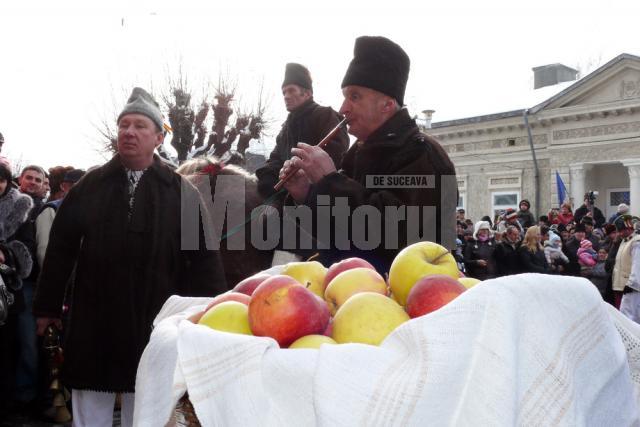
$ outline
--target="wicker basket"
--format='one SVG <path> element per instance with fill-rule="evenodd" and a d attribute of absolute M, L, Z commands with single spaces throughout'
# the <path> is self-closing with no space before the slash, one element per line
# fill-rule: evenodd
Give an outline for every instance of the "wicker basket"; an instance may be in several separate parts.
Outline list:
<path fill-rule="evenodd" d="M 174 416 L 173 414 L 174 421 L 173 425 L 183 427 L 200 427 L 201 425 L 195 413 L 194 407 L 188 397 L 188 394 L 185 394 L 178 402 L 174 411 Z"/>

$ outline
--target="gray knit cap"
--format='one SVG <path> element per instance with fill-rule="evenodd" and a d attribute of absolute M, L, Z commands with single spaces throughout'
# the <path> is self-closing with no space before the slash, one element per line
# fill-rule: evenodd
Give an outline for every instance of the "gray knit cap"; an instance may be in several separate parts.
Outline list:
<path fill-rule="evenodd" d="M 117 122 L 125 115 L 135 113 L 144 115 L 151 119 L 157 126 L 159 130 L 163 130 L 163 118 L 158 104 L 151 95 L 142 88 L 136 87 L 133 90 L 124 108 L 118 117 Z"/>

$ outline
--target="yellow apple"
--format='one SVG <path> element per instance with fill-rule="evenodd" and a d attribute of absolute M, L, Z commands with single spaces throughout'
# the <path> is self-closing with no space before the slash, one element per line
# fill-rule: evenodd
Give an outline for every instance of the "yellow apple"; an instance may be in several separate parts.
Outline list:
<path fill-rule="evenodd" d="M 200 319 L 198 324 L 204 325 L 216 330 L 227 332 L 249 335 L 253 335 L 249 326 L 248 309 L 247 305 L 243 303 L 235 301 L 227 301 L 216 305 L 209 309 Z"/>
<path fill-rule="evenodd" d="M 358 343 L 378 345 L 398 326 L 408 320 L 409 316 L 399 304 L 390 298 L 375 292 L 364 292 L 353 295 L 337 311 L 333 321 L 332 338 L 338 343 Z"/>
<path fill-rule="evenodd" d="M 475 278 L 467 277 L 462 277 L 464 278 L 459 278 L 458 281 L 459 282 L 467 289 L 469 289 L 477 284 L 481 282 L 481 280 Z"/>
<path fill-rule="evenodd" d="M 406 305 L 406 300 L 412 286 L 423 276 L 439 274 L 451 276 L 451 277 L 458 280 L 459 272 L 455 259 L 446 248 L 436 243 L 423 241 L 415 243 L 403 249 L 397 254 L 392 263 L 389 274 L 389 285 L 396 301 L 403 306 Z"/>
<path fill-rule="evenodd" d="M 332 315 L 334 315 L 340 306 L 345 302 L 353 295 L 360 292 L 375 292 L 387 296 L 387 285 L 383 277 L 374 270 L 364 267 L 360 267 L 344 271 L 338 274 L 328 285 L 325 291 L 324 298 L 328 305 Z"/>
<path fill-rule="evenodd" d="M 331 338 L 327 336 L 323 335 L 308 335 L 298 339 L 289 346 L 289 349 L 299 349 L 304 348 L 319 349 L 322 344 L 332 344 L 334 345 L 338 343 Z"/>
<path fill-rule="evenodd" d="M 324 290 L 323 286 L 325 277 L 327 270 L 322 264 L 316 261 L 309 261 L 305 262 L 291 262 L 286 264 L 281 274 L 294 278 L 315 294 L 322 298 L 324 297 Z"/>

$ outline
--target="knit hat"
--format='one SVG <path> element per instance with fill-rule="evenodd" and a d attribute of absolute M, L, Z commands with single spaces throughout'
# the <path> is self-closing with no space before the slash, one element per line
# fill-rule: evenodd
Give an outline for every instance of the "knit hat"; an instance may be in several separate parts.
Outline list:
<path fill-rule="evenodd" d="M 133 90 L 124 108 L 118 117 L 117 122 L 125 115 L 130 114 L 141 114 L 146 116 L 152 120 L 155 123 L 159 130 L 163 130 L 163 120 L 159 105 L 151 95 L 142 88 L 136 87 Z"/>
<path fill-rule="evenodd" d="M 524 200 L 521 200 L 518 206 L 523 205 L 521 204 L 525 204 L 527 207 L 527 209 L 530 209 L 531 206 L 529 201 L 526 199 L 522 199 Z"/>
<path fill-rule="evenodd" d="M 549 233 L 549 241 L 552 245 L 553 244 L 561 240 L 560 236 L 559 236 L 555 233 L 551 231 Z"/>
<path fill-rule="evenodd" d="M 621 231 L 625 229 L 632 229 L 634 228 L 632 216 L 628 215 L 619 215 L 614 222 L 614 224 L 617 230 Z"/>
<path fill-rule="evenodd" d="M 622 203 L 618 205 L 617 209 L 617 213 L 624 214 L 628 213 L 629 209 L 629 207 L 627 204 L 623 203 Z"/>
<path fill-rule="evenodd" d="M 410 68 L 410 60 L 407 54 L 399 45 L 384 37 L 363 36 L 356 39 L 354 49 L 354 56 L 349 65 L 341 85 L 342 88 L 352 85 L 363 86 L 385 94 L 395 99 L 400 105 L 404 105 L 404 96 Z"/>
<path fill-rule="evenodd" d="M 64 182 L 76 183 L 84 176 L 85 172 L 84 170 L 78 169 L 73 169 L 65 173 L 63 180 L 61 181 Z"/>
<path fill-rule="evenodd" d="M 306 89 L 313 91 L 312 82 L 309 70 L 304 66 L 300 64 L 296 63 L 287 63 L 285 70 L 285 75 L 282 87 L 286 86 L 290 84 L 294 84 Z"/>
<path fill-rule="evenodd" d="M 592 242 L 587 239 L 583 239 L 580 243 L 580 247 L 583 249 L 588 249 L 592 247 Z"/>
<path fill-rule="evenodd" d="M 616 229 L 615 225 L 611 224 L 608 224 L 604 226 L 605 235 L 607 236 L 612 233 L 616 231 Z"/>
<path fill-rule="evenodd" d="M 491 228 L 489 222 L 485 221 L 477 221 L 474 227 L 474 231 L 473 235 L 474 239 L 477 239 L 477 235 L 479 231 L 484 229 L 489 230 L 489 231 L 491 235 Z"/>
<path fill-rule="evenodd" d="M 584 224 L 585 223 L 579 223 L 575 225 L 574 232 L 586 232 L 586 228 Z"/>

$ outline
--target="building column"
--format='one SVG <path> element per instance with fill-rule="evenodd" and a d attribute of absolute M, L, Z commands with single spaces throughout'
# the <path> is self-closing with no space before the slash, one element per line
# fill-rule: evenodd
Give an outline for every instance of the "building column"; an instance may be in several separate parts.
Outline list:
<path fill-rule="evenodd" d="M 623 165 L 627 167 L 629 175 L 630 189 L 630 213 L 633 215 L 640 215 L 640 159 L 624 160 Z"/>
<path fill-rule="evenodd" d="M 581 206 L 583 199 L 585 191 L 585 164 L 571 164 L 570 167 L 570 192 L 572 200 L 574 210 Z"/>

